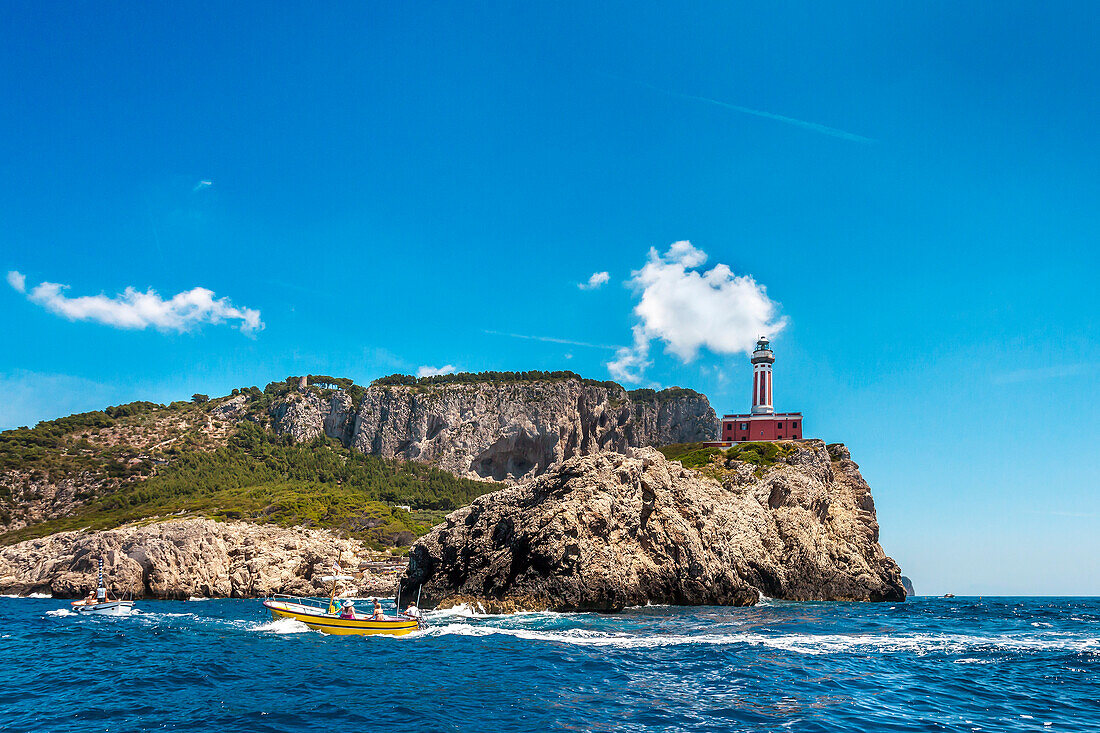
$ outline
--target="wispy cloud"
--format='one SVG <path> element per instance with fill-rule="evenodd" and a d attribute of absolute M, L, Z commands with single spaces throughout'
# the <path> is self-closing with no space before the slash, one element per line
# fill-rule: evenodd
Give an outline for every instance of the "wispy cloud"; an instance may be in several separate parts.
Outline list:
<path fill-rule="evenodd" d="M 422 377 L 444 375 L 456 373 L 457 369 L 454 365 L 448 364 L 440 367 L 427 366 L 427 365 L 418 367 L 417 372 L 417 377 Z"/>
<path fill-rule="evenodd" d="M 584 347 L 608 350 L 614 350 L 622 348 L 616 345 L 598 344 L 578 341 L 567 339 L 543 336 L 531 335 L 485 330 L 484 333 L 491 335 L 528 340 L 540 341 L 550 343 Z"/>
<path fill-rule="evenodd" d="M 1100 513 L 1094 512 L 1066 511 L 1054 510 L 1032 510 L 1028 513 L 1035 515 L 1055 516 L 1073 518 L 1093 518 L 1100 517 Z"/>
<path fill-rule="evenodd" d="M 627 79 L 613 75 L 605 74 L 609 78 L 633 84 L 670 96 L 709 104 L 742 113 L 791 125 L 815 132 L 850 141 L 867 144 L 878 143 L 875 139 L 818 123 L 791 117 L 767 111 L 751 108 L 700 95 L 696 95 L 665 89 L 643 81 Z"/>
<path fill-rule="evenodd" d="M 609 272 L 603 271 L 594 273 L 590 276 L 586 283 L 579 283 L 578 288 L 585 290 L 591 290 L 600 288 L 610 280 Z"/>
<path fill-rule="evenodd" d="M 25 275 L 17 271 L 9 271 L 6 277 L 7 281 L 11 287 L 20 293 L 25 293 Z"/>
<path fill-rule="evenodd" d="M 778 315 L 778 304 L 768 298 L 765 288 L 748 275 L 735 275 L 726 264 L 718 264 L 706 272 L 701 269 L 708 256 L 686 240 L 672 244 L 663 255 L 651 247 L 647 263 L 633 274 L 630 283 L 640 297 L 633 311 L 639 321 L 632 327 L 633 346 L 620 348 L 612 361 L 606 364 L 614 379 L 634 383 L 642 381 L 645 369 L 651 364 L 649 357 L 651 340 L 664 341 L 667 352 L 676 356 L 684 363 L 691 362 L 703 347 L 717 354 L 749 353 L 760 335 L 774 335 L 785 327 L 786 319 Z"/>
<path fill-rule="evenodd" d="M 103 295 L 68 297 L 64 292 L 69 286 L 50 282 L 42 282 L 31 290 L 27 296 L 29 300 L 71 321 L 91 321 L 118 328 L 142 330 L 151 326 L 163 331 L 185 332 L 203 324 L 231 323 L 245 334 L 251 335 L 264 328 L 259 310 L 236 306 L 226 297 L 216 299 L 213 291 L 200 287 L 181 292 L 166 300 L 150 288 L 145 293 L 128 286 L 123 292 L 112 297 Z M 8 281 L 18 292 L 25 292 L 25 279 L 21 276 L 14 281 L 9 273 Z"/>
<path fill-rule="evenodd" d="M 192 190 L 197 191 L 213 186 L 213 182 L 210 180 L 199 180 L 195 185 Z"/>
<path fill-rule="evenodd" d="M 1094 371 L 1098 368 L 1098 364 L 1082 363 L 1032 368 L 1024 368 L 994 375 L 991 380 L 996 384 L 1013 384 L 1022 382 L 1051 380 L 1085 375 Z"/>
<path fill-rule="evenodd" d="M 10 372 L 0 372 L 0 392 L 5 396 L 0 402 L 0 431 L 24 425 L 33 427 L 38 421 L 52 419 L 76 412 L 100 409 L 107 405 L 123 401 L 125 390 L 115 385 L 108 385 L 72 375 L 15 370 Z"/>

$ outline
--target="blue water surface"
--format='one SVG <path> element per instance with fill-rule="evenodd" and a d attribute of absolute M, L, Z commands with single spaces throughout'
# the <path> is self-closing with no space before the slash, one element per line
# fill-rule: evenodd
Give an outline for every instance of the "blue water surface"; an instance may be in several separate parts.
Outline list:
<path fill-rule="evenodd" d="M 429 613 L 429 629 L 406 637 L 334 637 L 311 631 L 293 620 L 271 621 L 258 601 L 138 602 L 141 615 L 126 619 L 75 617 L 62 600 L 0 598 L 0 731 L 309 731 L 342 732 L 614 730 L 767 731 L 1100 731 L 1100 600 L 1064 598 L 917 598 L 898 604 L 768 603 L 752 608 L 643 607 L 615 615 L 542 613 L 491 617 L 459 611 Z"/>

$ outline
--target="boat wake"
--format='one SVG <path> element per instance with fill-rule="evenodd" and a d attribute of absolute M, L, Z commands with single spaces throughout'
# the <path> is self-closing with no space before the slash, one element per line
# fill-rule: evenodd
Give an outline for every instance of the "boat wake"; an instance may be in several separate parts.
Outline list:
<path fill-rule="evenodd" d="M 585 615 L 583 612 L 573 613 L 546 611 L 521 611 L 504 614 L 493 614 L 485 612 L 482 607 L 475 608 L 467 604 L 461 604 L 445 609 L 436 609 L 424 612 L 425 621 L 436 622 L 450 618 L 458 618 L 482 620 L 497 619 L 529 619 L 533 617 L 564 618 Z"/>
<path fill-rule="evenodd" d="M 69 609 L 62 608 L 60 609 L 54 609 L 46 612 L 45 616 L 60 617 L 64 617 L 77 616 L 76 612 Z"/>
<path fill-rule="evenodd" d="M 287 618 L 282 618 L 255 626 L 252 626 L 250 630 L 278 634 L 298 634 L 311 632 L 311 629 L 304 623 L 295 619 Z"/>
<path fill-rule="evenodd" d="M 451 623 L 429 627 L 414 634 L 420 638 L 443 637 L 452 635 L 474 637 L 508 636 L 533 641 L 596 647 L 631 649 L 669 647 L 689 645 L 726 646 L 744 645 L 768 648 L 806 655 L 824 655 L 857 652 L 868 653 L 961 654 L 973 652 L 1018 652 L 1057 651 L 1100 654 L 1100 638 L 1088 637 L 1003 635 L 999 636 L 980 636 L 945 634 L 879 635 L 771 634 L 746 632 L 718 634 L 713 633 L 641 635 L 584 629 L 561 629 L 557 630 L 505 627 L 487 624 Z"/>

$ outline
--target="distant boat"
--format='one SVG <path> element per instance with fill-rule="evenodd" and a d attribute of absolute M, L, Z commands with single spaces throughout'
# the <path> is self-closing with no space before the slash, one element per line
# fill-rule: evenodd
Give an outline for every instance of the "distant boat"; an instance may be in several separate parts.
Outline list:
<path fill-rule="evenodd" d="M 98 559 L 98 582 L 95 597 L 72 602 L 71 606 L 75 612 L 81 615 L 96 615 L 122 617 L 131 615 L 134 611 L 134 604 L 132 600 L 112 600 L 108 598 L 103 576 L 103 560 Z"/>
<path fill-rule="evenodd" d="M 955 598 L 955 594 L 952 593 L 948 593 L 944 595 L 943 598 Z"/>

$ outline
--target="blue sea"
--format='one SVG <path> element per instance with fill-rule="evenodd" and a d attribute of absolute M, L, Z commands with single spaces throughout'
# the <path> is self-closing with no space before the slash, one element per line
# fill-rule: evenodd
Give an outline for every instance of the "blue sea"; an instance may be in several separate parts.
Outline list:
<path fill-rule="evenodd" d="M 440 731 L 840 731 L 1100 731 L 1100 600 L 1065 598 L 917 598 L 898 604 L 793 603 L 767 602 L 752 608 L 644 607 L 613 615 L 538 613 L 490 617 L 465 609 L 428 613 L 428 629 L 406 637 L 335 637 L 313 632 L 293 620 L 271 621 L 258 601 L 139 602 L 140 615 L 126 619 L 76 617 L 62 600 L 0 598 L 0 731 L 322 731 L 329 733 Z"/>

